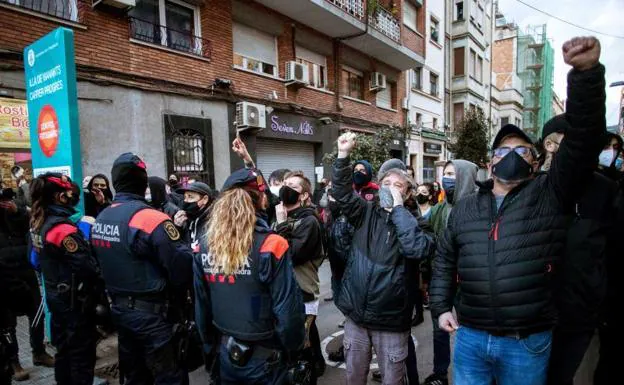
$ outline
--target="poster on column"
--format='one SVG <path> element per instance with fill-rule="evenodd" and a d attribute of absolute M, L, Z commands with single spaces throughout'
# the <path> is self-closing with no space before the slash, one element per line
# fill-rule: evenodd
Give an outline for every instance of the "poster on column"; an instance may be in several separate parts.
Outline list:
<path fill-rule="evenodd" d="M 60 27 L 47 34 L 24 49 L 24 64 L 29 120 L 33 170 L 33 177 L 49 172 L 59 172 L 69 176 L 79 184 L 82 179 L 82 173 L 79 128 L 76 74 L 74 51 L 74 34 L 72 30 Z"/>

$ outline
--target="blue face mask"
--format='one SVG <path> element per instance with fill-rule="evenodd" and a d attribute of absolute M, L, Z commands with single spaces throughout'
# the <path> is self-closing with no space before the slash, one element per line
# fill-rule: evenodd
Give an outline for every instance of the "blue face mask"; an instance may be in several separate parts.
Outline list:
<path fill-rule="evenodd" d="M 617 157 L 619 158 L 616 158 L 615 163 L 614 165 L 617 170 L 619 170 L 622 166 L 624 162 L 621 158 Z"/>
<path fill-rule="evenodd" d="M 443 177 L 442 182 L 442 186 L 445 191 L 452 190 L 454 190 L 455 186 L 456 180 L 455 178 Z"/>

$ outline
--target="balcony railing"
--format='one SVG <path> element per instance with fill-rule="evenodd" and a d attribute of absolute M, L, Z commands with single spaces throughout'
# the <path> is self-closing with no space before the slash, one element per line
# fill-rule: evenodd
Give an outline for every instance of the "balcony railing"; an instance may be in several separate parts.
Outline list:
<path fill-rule="evenodd" d="M 210 41 L 194 35 L 190 33 L 176 30 L 144 20 L 131 17 L 129 19 L 130 38 L 169 48 L 178 51 L 206 58 L 211 58 L 211 46 Z"/>
<path fill-rule="evenodd" d="M 59 18 L 72 21 L 78 21 L 78 13 L 77 0 L 0 0 L 0 4 L 8 4 L 16 7 Z"/>
<path fill-rule="evenodd" d="M 341 9 L 347 13 L 361 20 L 364 18 L 364 0 L 325 0 L 332 4 Z"/>
<path fill-rule="evenodd" d="M 384 34 L 396 42 L 400 42 L 400 24 L 399 20 L 395 18 L 391 12 L 379 6 L 378 6 L 376 11 L 374 15 L 369 15 L 369 22 L 371 26 L 380 32 Z"/>

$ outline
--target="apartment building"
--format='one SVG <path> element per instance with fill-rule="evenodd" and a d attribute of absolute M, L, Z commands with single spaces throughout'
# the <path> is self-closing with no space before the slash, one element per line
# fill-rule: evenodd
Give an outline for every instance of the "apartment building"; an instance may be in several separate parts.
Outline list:
<path fill-rule="evenodd" d="M 395 127 L 398 133 L 392 148 L 394 156 L 405 158 L 406 149 L 402 132 L 408 118 L 401 104 L 406 91 L 403 71 L 424 65 L 425 41 L 423 34 L 406 27 L 403 21 L 412 17 L 423 18 L 426 5 L 412 0 L 370 2 L 358 0 L 46 0 L 38 1 L 0 0 L 0 57 L 4 63 L 0 70 L 0 95 L 18 100 L 25 99 L 22 50 L 25 46 L 59 26 L 74 30 L 77 73 L 81 142 L 84 173 L 108 172 L 116 155 L 124 151 L 134 151 L 146 159 L 150 174 L 164 176 L 174 172 L 184 175 L 197 174 L 218 188 L 232 170 L 240 167 L 242 163 L 231 154 L 230 145 L 238 130 L 265 174 L 280 168 L 301 169 L 312 179 L 329 173 L 322 163 L 323 155 L 332 151 L 335 140 L 344 129 L 368 135 L 381 127 Z M 422 13 L 410 13 L 412 4 L 417 4 Z"/>
<path fill-rule="evenodd" d="M 409 162 L 416 172 L 416 178 L 418 182 L 433 182 L 436 178 L 436 168 L 435 163 L 446 159 L 446 141 L 445 128 L 448 123 L 444 110 L 446 76 L 445 67 L 446 22 L 445 17 L 445 3 L 441 1 L 429 1 L 426 9 L 416 4 L 407 2 L 405 6 L 409 11 L 404 13 L 403 26 L 424 36 L 426 43 L 426 56 L 424 65 L 416 67 L 406 73 L 407 88 L 406 103 L 409 107 L 408 122 L 410 129 L 410 136 L 408 145 L 409 153 Z M 413 23 L 414 17 L 405 16 L 419 13 L 425 16 L 414 18 L 418 20 L 423 20 L 422 24 Z"/>

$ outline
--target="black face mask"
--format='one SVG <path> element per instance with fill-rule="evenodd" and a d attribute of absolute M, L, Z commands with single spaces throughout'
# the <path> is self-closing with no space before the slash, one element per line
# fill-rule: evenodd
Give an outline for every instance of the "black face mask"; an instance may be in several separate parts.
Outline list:
<path fill-rule="evenodd" d="M 423 204 L 429 201 L 430 197 L 425 195 L 419 194 L 416 197 L 416 199 L 419 204 Z"/>
<path fill-rule="evenodd" d="M 182 206 L 182 210 L 186 211 L 187 216 L 189 219 L 193 219 L 197 217 L 201 212 L 202 208 L 199 207 L 198 202 L 184 202 Z"/>
<path fill-rule="evenodd" d="M 284 204 L 288 205 L 292 205 L 297 203 L 299 199 L 300 193 L 288 186 L 283 186 L 281 187 L 280 192 L 280 199 Z"/>
<path fill-rule="evenodd" d="M 532 166 L 522 157 L 514 151 L 511 151 L 506 155 L 496 164 L 492 166 L 492 174 L 504 182 L 508 182 L 521 181 L 530 177 L 533 172 Z"/>
<path fill-rule="evenodd" d="M 353 173 L 353 183 L 358 186 L 360 186 L 364 185 L 369 182 L 368 174 L 367 176 L 364 172 L 357 171 Z"/>

